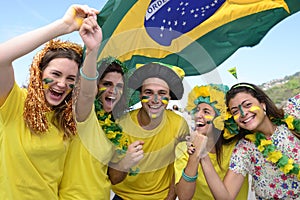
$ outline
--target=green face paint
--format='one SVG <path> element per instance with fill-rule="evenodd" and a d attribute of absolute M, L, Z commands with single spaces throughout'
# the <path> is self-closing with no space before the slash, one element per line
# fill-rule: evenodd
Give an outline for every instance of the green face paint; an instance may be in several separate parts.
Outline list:
<path fill-rule="evenodd" d="M 54 80 L 49 78 L 45 78 L 44 80 L 43 78 L 43 82 L 46 84 L 48 84 L 54 81 Z"/>
<path fill-rule="evenodd" d="M 238 107 L 240 111 L 242 118 L 244 116 L 244 112 L 241 105 L 238 105 Z"/>
<path fill-rule="evenodd" d="M 161 100 L 163 104 L 167 105 L 169 102 L 169 98 L 165 97 L 161 97 L 163 98 Z"/>
<path fill-rule="evenodd" d="M 74 84 L 69 84 L 69 88 L 72 89 L 74 88 Z"/>
<path fill-rule="evenodd" d="M 146 103 L 149 102 L 149 98 L 151 97 L 147 96 L 142 96 L 141 101 L 142 103 Z"/>
<path fill-rule="evenodd" d="M 49 83 L 53 82 L 55 80 L 48 78 L 46 78 L 42 80 L 44 84 L 43 85 L 44 90 L 45 89 L 49 89 Z"/>
<path fill-rule="evenodd" d="M 156 94 L 154 94 L 154 102 L 157 103 L 158 101 L 158 95 Z"/>

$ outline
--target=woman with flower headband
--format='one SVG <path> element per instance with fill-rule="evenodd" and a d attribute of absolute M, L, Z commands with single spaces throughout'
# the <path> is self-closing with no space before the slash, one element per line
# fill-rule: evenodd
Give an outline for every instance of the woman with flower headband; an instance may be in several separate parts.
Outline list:
<path fill-rule="evenodd" d="M 226 100 L 228 108 L 239 128 L 238 134 L 227 133 L 223 136 L 228 139 L 236 138 L 239 140 L 232 154 L 229 169 L 223 181 L 219 178 L 212 165 L 210 158 L 207 156 L 203 157 L 200 161 L 207 181 L 215 199 L 234 199 L 238 193 L 247 173 L 252 176 L 252 187 L 254 188 L 256 199 L 300 199 L 300 172 L 299 168 L 300 158 L 300 120 L 289 115 L 285 115 L 282 109 L 278 109 L 272 101 L 261 89 L 254 85 L 249 83 L 240 83 L 231 87 L 226 96 Z M 197 136 L 199 141 L 206 142 L 205 136 Z M 204 151 L 205 146 L 203 145 L 200 151 Z"/>
<path fill-rule="evenodd" d="M 225 85 L 221 84 L 208 84 L 210 85 L 199 86 L 195 86 L 189 94 L 188 97 L 188 102 L 186 109 L 194 115 L 195 127 L 191 128 L 195 130 L 191 134 L 190 142 L 191 140 L 192 142 L 194 134 L 202 134 L 207 136 L 207 140 L 206 149 L 209 149 L 208 155 L 213 163 L 214 168 L 217 172 L 219 176 L 222 180 L 225 175 L 229 166 L 230 156 L 235 145 L 235 142 L 225 143 L 222 134 L 225 129 L 238 130 L 236 125 L 227 120 L 227 109 L 225 101 L 225 95 L 229 88 Z M 184 141 L 177 146 L 176 150 L 175 173 L 176 192 L 180 200 L 181 199 L 213 199 L 213 197 L 206 182 L 200 163 L 201 156 L 200 152 L 194 152 L 197 148 L 192 146 L 188 155 L 186 143 Z M 247 199 L 248 193 L 248 182 L 246 178 L 237 199 L 243 200 Z M 193 143 L 189 143 L 190 146 Z M 195 145 L 199 145 L 196 142 Z"/>
<path fill-rule="evenodd" d="M 76 128 L 72 117 L 71 92 L 74 85 L 78 70 L 82 60 L 82 47 L 74 43 L 57 40 L 51 40 L 57 37 L 80 29 L 81 36 L 87 47 L 89 42 L 90 30 L 86 22 L 94 19 L 98 11 L 87 6 L 77 5 L 72 5 L 62 18 L 50 24 L 7 41 L 0 45 L 0 155 L 0 199 L 58 199 L 58 189 L 63 173 L 63 169 L 69 145 L 70 138 L 76 134 Z M 35 56 L 30 69 L 30 77 L 28 89 L 20 88 L 16 83 L 12 64 L 14 60 L 32 51 L 49 40 L 43 49 Z"/>
<path fill-rule="evenodd" d="M 98 69 L 96 66 L 97 53 L 94 56 L 94 62 L 87 65 L 80 69 L 80 75 L 79 88 L 76 92 L 75 114 L 77 123 L 78 137 L 74 138 L 71 144 L 66 163 L 65 170 L 60 189 L 60 199 L 66 200 L 83 199 L 89 199 L 106 200 L 110 199 L 110 194 L 111 184 L 116 184 L 122 181 L 127 175 L 130 170 L 139 160 L 143 158 L 142 141 L 136 141 L 129 145 L 127 138 L 123 132 L 121 127 L 115 122 L 115 118 L 119 117 L 125 110 L 125 106 L 126 100 L 123 94 L 125 86 L 125 80 L 124 76 L 127 71 L 126 66 L 121 62 L 113 57 L 109 57 L 101 60 Z"/>

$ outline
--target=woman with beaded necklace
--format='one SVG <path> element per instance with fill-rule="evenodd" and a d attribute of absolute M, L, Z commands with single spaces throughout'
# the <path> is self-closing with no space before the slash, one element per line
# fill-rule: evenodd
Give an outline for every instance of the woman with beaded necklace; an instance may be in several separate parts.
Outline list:
<path fill-rule="evenodd" d="M 69 146 L 70 139 L 76 134 L 76 129 L 72 114 L 72 91 L 79 68 L 82 62 L 82 47 L 77 44 L 53 39 L 59 36 L 80 30 L 81 37 L 86 45 L 88 29 L 85 22 L 93 19 L 99 11 L 82 5 L 72 5 L 61 19 L 56 20 L 48 25 L 8 40 L 0 45 L 0 160 L 0 200 L 13 199 L 49 199 L 53 200 L 58 199 L 58 187 L 62 177 L 65 160 Z M 48 42 L 42 50 L 35 56 L 30 68 L 30 78 L 28 88 L 20 88 L 15 81 L 13 66 L 13 61 L 18 58 L 34 50 L 45 42 Z"/>
<path fill-rule="evenodd" d="M 75 94 L 75 110 L 78 134 L 79 137 L 74 138 L 70 146 L 66 161 L 65 170 L 60 188 L 60 199 L 64 200 L 87 199 L 107 200 L 110 199 L 110 194 L 111 184 L 116 184 L 122 181 L 128 175 L 135 175 L 131 168 L 135 165 L 143 158 L 142 141 L 136 141 L 129 145 L 127 138 L 123 132 L 121 127 L 115 122 L 115 118 L 123 114 L 126 101 L 124 93 L 125 83 L 125 74 L 127 70 L 126 66 L 118 60 L 112 57 L 102 59 L 96 68 L 97 52 L 94 52 L 94 62 L 84 66 L 80 70 L 80 79 Z"/>
<path fill-rule="evenodd" d="M 253 84 L 247 83 L 240 83 L 231 87 L 226 96 L 226 102 L 229 110 L 239 127 L 239 131 L 237 135 L 227 135 L 226 138 L 237 138 L 239 141 L 234 150 L 231 159 L 229 169 L 223 181 L 217 175 L 208 156 L 203 157 L 200 161 L 207 181 L 215 199 L 234 199 L 239 191 L 246 174 L 252 175 L 252 184 L 257 199 L 300 199 L 300 172 L 299 168 L 300 158 L 300 120 L 289 115 L 285 115 L 282 109 L 278 109 L 269 97 L 258 87 Z M 205 136 L 198 135 L 194 142 L 198 143 L 206 141 Z M 205 145 L 202 145 L 201 151 L 205 151 Z"/>

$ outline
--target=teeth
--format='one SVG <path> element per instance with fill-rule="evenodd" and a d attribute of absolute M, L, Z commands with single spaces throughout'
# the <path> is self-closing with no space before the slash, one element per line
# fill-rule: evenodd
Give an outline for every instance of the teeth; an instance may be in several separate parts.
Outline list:
<path fill-rule="evenodd" d="M 161 106 L 150 106 L 150 108 L 152 108 L 156 109 L 160 107 Z"/>
<path fill-rule="evenodd" d="M 243 121 L 245 123 L 249 122 L 252 118 L 249 118 Z"/>
<path fill-rule="evenodd" d="M 114 100 L 117 98 L 115 97 L 106 97 Z"/>
<path fill-rule="evenodd" d="M 57 91 L 53 89 L 50 88 L 49 90 L 56 93 L 61 94 L 63 94 L 63 92 Z"/>

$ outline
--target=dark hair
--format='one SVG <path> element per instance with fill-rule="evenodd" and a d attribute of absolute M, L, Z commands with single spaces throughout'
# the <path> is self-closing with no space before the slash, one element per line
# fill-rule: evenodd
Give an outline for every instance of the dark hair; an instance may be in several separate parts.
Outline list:
<path fill-rule="evenodd" d="M 125 74 L 122 67 L 119 63 L 121 61 L 117 61 L 107 62 L 103 61 L 97 70 L 99 74 L 99 77 L 97 81 L 97 85 L 98 87 L 100 82 L 106 75 L 107 74 L 112 72 L 116 72 L 120 74 L 121 74 L 123 79 L 124 85 L 123 93 L 119 101 L 115 106 L 112 112 L 113 113 L 113 117 L 116 118 L 120 117 L 124 112 L 126 109 L 126 85 L 127 85 L 126 81 Z M 99 92 L 98 90 L 97 98 L 98 98 Z"/>
<path fill-rule="evenodd" d="M 65 134 L 69 136 L 73 134 L 71 130 L 69 130 L 68 125 L 69 122 L 64 119 L 68 118 L 70 118 L 65 116 L 65 115 L 70 112 L 64 112 L 68 109 L 72 109 L 71 102 L 72 97 L 72 93 L 71 91 L 59 105 L 53 107 L 54 111 L 54 116 L 53 114 L 52 122 L 57 128 L 62 129 L 64 130 Z M 45 69 L 52 60 L 58 58 L 66 58 L 76 62 L 78 66 L 79 69 L 82 63 L 82 55 L 79 54 L 75 51 L 69 48 L 60 48 L 58 49 L 51 50 L 47 52 L 46 52 L 40 63 L 39 68 L 42 71 L 46 70 Z"/>
<path fill-rule="evenodd" d="M 226 104 L 228 108 L 229 101 L 233 98 L 239 93 L 246 93 L 257 99 L 260 103 L 264 103 L 266 106 L 266 114 L 271 120 L 272 118 L 283 119 L 284 117 L 284 113 L 283 109 L 278 108 L 275 104 L 268 96 L 264 91 L 257 86 L 253 84 L 247 83 L 243 82 L 245 83 L 239 83 L 232 86 L 230 90 L 226 93 Z M 251 132 L 242 128 L 240 128 L 239 134 L 236 135 L 237 139 L 240 139 Z"/>

